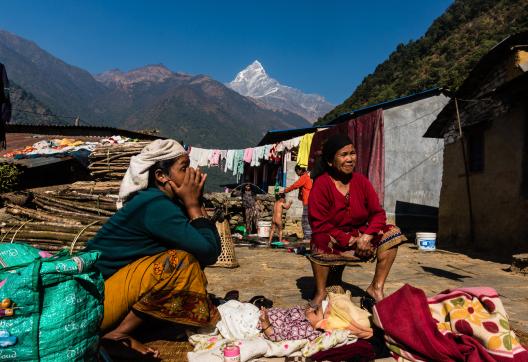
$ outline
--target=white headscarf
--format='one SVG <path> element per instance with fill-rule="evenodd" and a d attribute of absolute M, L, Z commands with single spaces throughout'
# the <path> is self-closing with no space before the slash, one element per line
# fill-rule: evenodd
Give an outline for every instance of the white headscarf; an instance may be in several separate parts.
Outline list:
<path fill-rule="evenodd" d="M 158 139 L 145 146 L 139 154 L 131 157 L 130 164 L 121 183 L 119 193 L 119 198 L 117 204 L 117 208 L 121 208 L 128 197 L 133 193 L 148 187 L 149 169 L 158 161 L 173 159 L 188 153 L 183 146 L 174 140 L 170 139 L 162 140 Z"/>

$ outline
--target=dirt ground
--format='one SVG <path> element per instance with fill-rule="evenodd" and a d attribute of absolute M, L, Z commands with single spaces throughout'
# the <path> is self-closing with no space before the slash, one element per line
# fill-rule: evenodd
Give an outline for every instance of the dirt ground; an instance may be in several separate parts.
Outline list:
<path fill-rule="evenodd" d="M 422 289 L 429 297 L 447 289 L 465 286 L 487 286 L 495 288 L 500 294 L 505 308 L 509 315 L 511 324 L 523 344 L 528 346 L 528 276 L 508 272 L 510 265 L 473 258 L 463 254 L 440 250 L 429 252 L 417 250 L 412 244 L 405 244 L 399 248 L 398 256 L 387 281 L 386 288 L 387 295 L 395 291 L 406 283 Z M 218 268 L 206 268 L 209 292 L 221 297 L 231 290 L 239 290 L 240 300 L 245 301 L 256 295 L 263 295 L 273 300 L 276 306 L 304 305 L 313 293 L 314 285 L 310 264 L 304 256 L 293 254 L 284 249 L 236 247 L 236 256 L 240 266 L 234 269 Z M 373 276 L 375 264 L 369 263 L 347 268 L 344 273 L 345 287 L 350 290 L 356 302 L 364 289 L 368 286 Z M 186 352 L 192 350 L 192 346 L 186 342 L 179 342 L 157 340 L 148 345 L 161 351 L 162 361 L 169 362 L 186 360 Z M 263 362 L 284 362 L 285 358 L 259 358 Z M 393 358 L 375 360 L 379 362 L 393 361 Z"/>
<path fill-rule="evenodd" d="M 514 328 L 528 332 L 528 277 L 508 271 L 510 265 L 471 258 L 463 254 L 439 250 L 430 252 L 418 250 L 412 244 L 406 244 L 399 248 L 398 256 L 392 269 L 386 284 L 386 296 L 407 283 L 422 289 L 429 297 L 447 289 L 465 286 L 490 286 L 498 291 Z M 273 300 L 276 306 L 291 306 L 306 303 L 313 293 L 314 285 L 310 264 L 305 257 L 279 249 L 236 247 L 236 254 L 240 267 L 235 269 L 215 268 L 205 268 L 209 284 L 208 290 L 218 296 L 223 296 L 228 290 L 240 290 L 240 301 L 248 300 L 255 295 L 263 295 Z M 372 279 L 375 264 L 368 263 L 346 268 L 343 277 L 347 287 L 358 302 L 361 291 L 367 287 Z"/>

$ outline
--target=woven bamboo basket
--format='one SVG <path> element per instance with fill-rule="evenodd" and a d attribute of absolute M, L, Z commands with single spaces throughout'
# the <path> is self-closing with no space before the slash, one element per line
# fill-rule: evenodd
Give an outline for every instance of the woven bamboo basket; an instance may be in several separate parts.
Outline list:
<path fill-rule="evenodd" d="M 229 222 L 226 220 L 223 222 L 217 222 L 216 225 L 221 241 L 221 253 L 216 264 L 211 267 L 237 268 L 239 264 L 236 258 L 235 251 L 235 246 L 231 234 Z"/>

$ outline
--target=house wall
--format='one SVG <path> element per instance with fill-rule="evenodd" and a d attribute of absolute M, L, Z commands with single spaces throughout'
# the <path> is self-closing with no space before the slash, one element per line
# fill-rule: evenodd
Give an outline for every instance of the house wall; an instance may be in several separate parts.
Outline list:
<path fill-rule="evenodd" d="M 301 202 L 298 198 L 298 189 L 286 194 L 286 201 L 293 201 L 292 205 L 288 211 L 287 209 L 286 216 L 286 220 L 300 221 L 302 216 L 303 208 L 302 200 Z M 295 172 L 296 161 L 288 161 L 287 164 L 286 183 L 286 187 L 291 185 L 299 179 Z"/>
<path fill-rule="evenodd" d="M 492 121 L 484 131 L 484 168 L 482 172 L 474 173 L 469 176 L 473 208 L 476 245 L 471 246 L 468 210 L 468 204 L 460 139 L 454 143 L 446 145 L 444 153 L 444 170 L 440 203 L 438 241 L 440 245 L 451 245 L 493 251 L 499 254 L 508 254 L 515 250 L 527 250 L 528 214 L 528 200 L 522 196 L 523 154 L 526 150 L 528 114 L 525 106 L 518 106 L 502 116 Z"/>
<path fill-rule="evenodd" d="M 397 107 L 392 108 L 384 111 L 385 183 L 385 193 L 383 203 L 390 224 L 396 222 L 396 205 L 398 201 L 426 206 L 438 207 L 439 203 L 442 175 L 444 139 L 431 139 L 422 137 L 430 124 L 435 120 L 437 115 L 448 102 L 449 98 L 441 94 Z M 420 210 L 412 212 L 421 213 Z"/>

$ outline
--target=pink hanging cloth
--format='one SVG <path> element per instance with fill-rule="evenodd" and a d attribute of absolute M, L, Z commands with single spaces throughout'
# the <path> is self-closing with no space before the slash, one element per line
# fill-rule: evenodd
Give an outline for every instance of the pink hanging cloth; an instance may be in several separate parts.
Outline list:
<path fill-rule="evenodd" d="M 380 202 L 383 203 L 384 197 L 384 131 L 383 110 L 379 109 L 355 118 L 354 118 L 323 131 L 316 132 L 313 138 L 309 158 L 309 169 L 313 168 L 316 157 L 320 155 L 324 141 L 333 134 L 342 133 L 347 134 L 353 143 L 357 153 L 357 162 L 355 171 L 361 173 L 369 179 L 378 195 Z"/>

